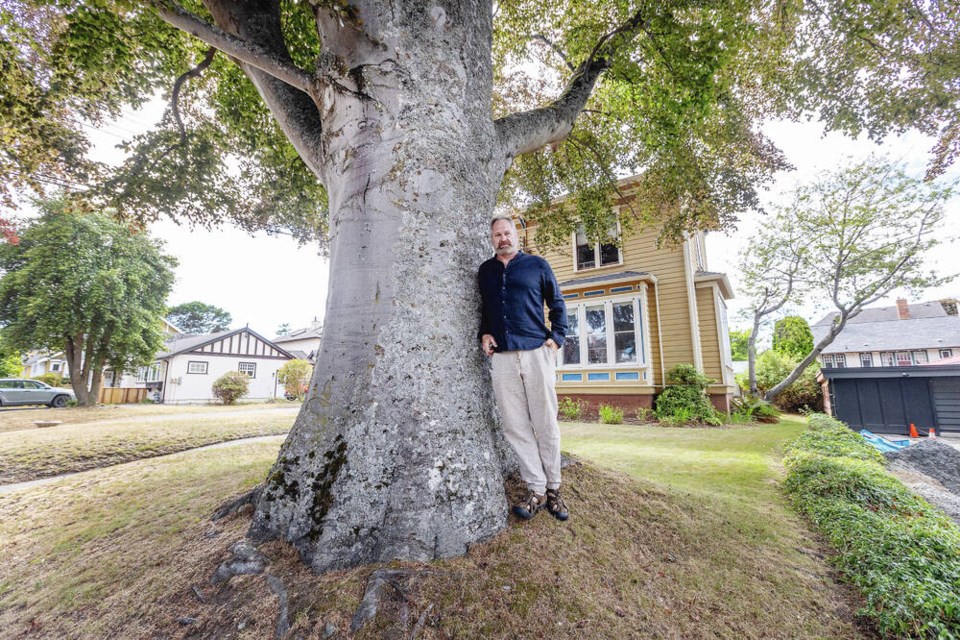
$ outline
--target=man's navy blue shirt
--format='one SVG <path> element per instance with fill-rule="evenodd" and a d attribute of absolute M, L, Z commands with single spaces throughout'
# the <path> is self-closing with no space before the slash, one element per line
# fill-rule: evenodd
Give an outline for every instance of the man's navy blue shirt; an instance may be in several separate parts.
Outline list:
<path fill-rule="evenodd" d="M 558 284 L 551 268 L 545 259 L 519 251 L 508 263 L 506 267 L 495 257 L 488 259 L 479 267 L 478 280 L 482 301 L 479 337 L 489 333 L 497 343 L 496 351 L 531 350 L 541 347 L 548 338 L 552 338 L 558 346 L 562 346 L 567 328 L 565 303 Z M 549 309 L 550 329 L 546 325 L 544 317 L 544 303 Z"/>

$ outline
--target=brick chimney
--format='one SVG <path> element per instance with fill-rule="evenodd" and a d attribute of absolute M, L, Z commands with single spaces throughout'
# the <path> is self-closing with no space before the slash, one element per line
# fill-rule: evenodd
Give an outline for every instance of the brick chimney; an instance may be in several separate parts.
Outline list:
<path fill-rule="evenodd" d="M 909 319 L 910 315 L 908 303 L 906 299 L 902 298 L 897 298 L 897 304 L 898 318 L 901 320 Z"/>

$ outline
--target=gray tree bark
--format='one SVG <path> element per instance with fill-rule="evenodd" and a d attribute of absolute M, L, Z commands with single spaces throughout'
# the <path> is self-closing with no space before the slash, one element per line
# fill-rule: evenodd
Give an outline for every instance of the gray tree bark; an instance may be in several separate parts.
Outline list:
<path fill-rule="evenodd" d="M 270 0 L 204 0 L 217 25 L 207 25 L 169 0 L 153 1 L 163 19 L 229 54 L 251 79 L 286 134 L 328 190 L 331 274 L 322 344 L 306 400 L 260 494 L 248 536 L 256 542 L 283 537 L 316 572 L 397 558 L 419 560 L 454 556 L 503 529 L 508 517 L 502 477 L 513 461 L 496 424 L 487 366 L 477 339 L 479 303 L 475 270 L 490 255 L 489 224 L 500 183 L 515 156 L 566 137 L 607 62 L 593 55 L 579 67 L 561 97 L 551 105 L 495 121 L 492 117 L 492 5 L 491 0 L 362 2 L 314 8 L 324 52 L 312 74 L 294 67 L 283 43 L 278 3 Z"/>

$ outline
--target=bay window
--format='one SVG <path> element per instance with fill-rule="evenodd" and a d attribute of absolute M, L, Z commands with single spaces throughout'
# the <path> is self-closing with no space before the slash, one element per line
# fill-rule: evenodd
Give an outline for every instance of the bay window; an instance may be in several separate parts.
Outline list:
<path fill-rule="evenodd" d="M 643 324 L 644 305 L 641 296 L 636 298 L 598 301 L 576 305 L 567 303 L 568 331 L 561 354 L 561 367 L 592 367 L 618 365 L 645 365 Z"/>

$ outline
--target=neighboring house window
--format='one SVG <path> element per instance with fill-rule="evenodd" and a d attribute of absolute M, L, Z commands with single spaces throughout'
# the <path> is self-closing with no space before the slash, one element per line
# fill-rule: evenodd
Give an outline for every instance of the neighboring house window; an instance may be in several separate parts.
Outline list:
<path fill-rule="evenodd" d="M 625 365 L 636 365 L 644 363 L 642 319 L 644 308 L 641 298 L 632 298 L 577 305 L 568 305 L 568 330 L 562 352 L 562 367 L 618 364 Z"/>
<path fill-rule="evenodd" d="M 896 358 L 894 352 L 881 352 L 881 366 L 896 366 Z"/>
<path fill-rule="evenodd" d="M 823 361 L 823 366 L 826 368 L 846 368 L 845 354 L 828 354 L 822 355 Z"/>
<path fill-rule="evenodd" d="M 155 382 L 159 381 L 160 377 L 160 365 L 157 363 L 155 363 L 146 368 L 146 382 Z"/>
<path fill-rule="evenodd" d="M 208 362 L 198 361 L 188 361 L 187 372 L 189 374 L 195 374 L 206 375 L 208 372 Z"/>
<path fill-rule="evenodd" d="M 939 353 L 941 359 L 947 358 L 951 358 L 953 355 L 952 349 L 941 349 L 940 348 Z"/>
<path fill-rule="evenodd" d="M 54 372 L 59 372 L 61 368 L 61 364 L 59 363 L 52 363 L 51 367 L 51 371 Z"/>
<path fill-rule="evenodd" d="M 240 362 L 238 368 L 239 372 L 247 375 L 252 378 L 256 378 L 256 363 L 248 362 Z"/>
<path fill-rule="evenodd" d="M 896 360 L 897 366 L 911 366 L 913 363 L 912 358 L 910 352 L 896 352 Z"/>
<path fill-rule="evenodd" d="M 612 242 L 592 242 L 588 240 L 584 227 L 579 225 L 575 233 L 576 271 L 621 263 L 620 251 L 616 244 L 616 240 L 619 234 L 617 225 L 612 226 L 607 232 L 607 236 Z"/>
<path fill-rule="evenodd" d="M 912 352 L 914 364 L 918 365 L 928 363 L 928 355 L 926 351 L 914 351 Z"/>
<path fill-rule="evenodd" d="M 870 353 L 860 353 L 860 362 L 862 367 L 872 367 L 873 363 L 872 354 Z"/>
<path fill-rule="evenodd" d="M 147 373 L 147 367 L 143 366 L 138 368 L 135 378 L 136 382 L 145 382 Z"/>

